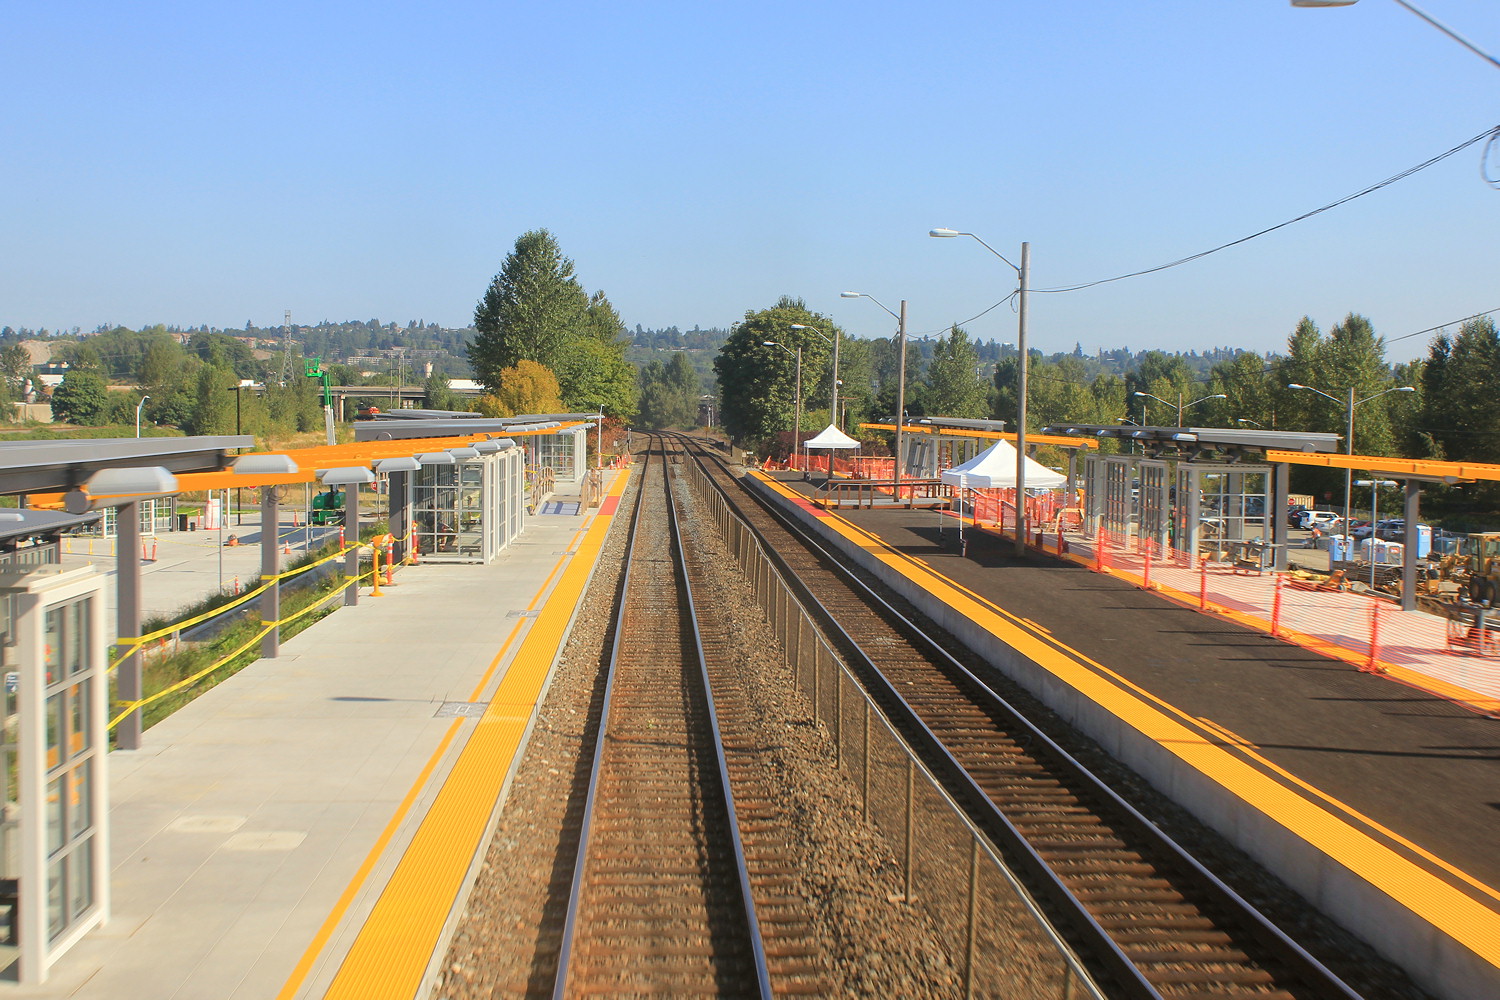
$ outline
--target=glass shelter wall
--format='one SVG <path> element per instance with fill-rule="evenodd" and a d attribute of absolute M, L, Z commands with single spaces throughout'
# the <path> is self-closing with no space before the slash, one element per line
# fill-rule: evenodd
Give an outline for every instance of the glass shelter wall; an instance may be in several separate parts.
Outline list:
<path fill-rule="evenodd" d="M 1091 534 L 1101 529 L 1126 540 L 1125 545 L 1152 543 L 1160 553 L 1174 551 L 1192 558 L 1205 554 L 1217 560 L 1243 555 L 1244 546 L 1270 547 L 1273 537 L 1271 493 L 1272 467 L 1264 465 L 1145 458 L 1126 454 L 1090 455 L 1085 458 L 1086 530 Z"/>
<path fill-rule="evenodd" d="M 413 527 L 418 554 L 425 560 L 453 562 L 488 562 L 512 542 L 522 529 L 522 510 L 524 494 L 524 469 L 522 451 L 515 447 L 504 451 L 448 465 L 425 465 L 413 475 Z"/>
<path fill-rule="evenodd" d="M 106 793 L 107 697 L 103 579 L 91 568 L 46 568 L 0 572 L 0 607 L 5 608 L 3 658 L 5 720 L 0 750 L 5 766 L 5 801 L 0 818 L 0 894 L 11 908 L 12 939 L 4 945 L 19 950 L 21 982 L 40 983 L 55 959 L 93 927 L 106 920 L 108 908 L 107 803 Z"/>
<path fill-rule="evenodd" d="M 551 468 L 556 482 L 576 483 L 581 481 L 587 470 L 587 440 L 588 428 L 579 426 L 551 434 L 537 435 L 530 439 L 530 464 L 534 469 Z"/>

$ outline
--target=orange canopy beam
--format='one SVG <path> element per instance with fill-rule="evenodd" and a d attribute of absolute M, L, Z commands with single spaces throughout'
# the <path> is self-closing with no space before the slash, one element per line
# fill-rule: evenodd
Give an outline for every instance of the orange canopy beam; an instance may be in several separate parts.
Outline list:
<path fill-rule="evenodd" d="M 950 437 L 968 437 L 989 440 L 1003 439 L 1014 443 L 1017 434 L 1010 432 L 935 427 L 928 425 L 908 425 L 902 429 L 907 434 L 917 433 Z M 1027 445 L 1051 445 L 1078 448 L 1098 448 L 1098 443 L 1095 439 L 1071 436 L 1027 433 Z M 860 429 L 896 432 L 896 424 L 861 423 Z"/>
<path fill-rule="evenodd" d="M 1437 479 L 1500 481 L 1500 465 L 1493 464 L 1406 459 L 1384 456 L 1308 453 L 1280 450 L 1267 450 L 1264 455 L 1268 461 L 1293 464 L 1387 473 L 1398 477 L 1407 476 Z"/>

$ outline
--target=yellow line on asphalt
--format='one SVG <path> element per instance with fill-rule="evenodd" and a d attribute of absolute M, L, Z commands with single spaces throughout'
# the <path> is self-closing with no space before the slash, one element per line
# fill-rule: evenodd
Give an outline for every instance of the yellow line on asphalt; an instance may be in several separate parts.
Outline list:
<path fill-rule="evenodd" d="M 1008 612 L 932 569 L 920 565 L 872 533 L 831 512 L 822 520 L 893 570 L 909 578 L 1011 648 L 1319 850 L 1346 867 L 1490 963 L 1500 967 L 1500 913 L 1333 813 L 1325 805 L 1349 816 L 1491 898 L 1500 900 L 1500 892 L 1421 848 L 1243 746 L 1239 750 L 1261 766 L 1254 766 L 1217 746 L 1195 727 L 1193 717 L 1054 638 L 1034 633 Z M 1262 767 L 1283 776 L 1319 802 L 1272 778 Z M 772 480 L 765 480 L 781 493 L 791 493 Z"/>

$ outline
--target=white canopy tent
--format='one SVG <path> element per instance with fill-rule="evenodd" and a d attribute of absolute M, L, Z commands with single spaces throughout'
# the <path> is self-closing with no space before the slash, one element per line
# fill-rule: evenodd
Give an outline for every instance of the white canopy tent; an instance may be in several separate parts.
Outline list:
<path fill-rule="evenodd" d="M 994 445 L 962 464 L 941 472 L 941 480 L 947 484 L 973 489 L 1014 488 L 1016 484 L 1016 450 L 1008 441 L 998 440 Z M 1026 461 L 1025 483 L 1027 489 L 1049 489 L 1066 485 L 1067 477 L 1044 466 L 1028 457 Z"/>
<path fill-rule="evenodd" d="M 811 449 L 815 448 L 826 449 L 847 449 L 860 447 L 860 443 L 831 424 L 825 429 L 803 443 L 804 448 Z"/>
<path fill-rule="evenodd" d="M 815 436 L 803 442 L 803 447 L 810 452 L 813 449 L 830 449 L 830 456 L 828 478 L 832 479 L 832 457 L 831 450 L 836 449 L 859 449 L 859 442 L 841 431 L 835 425 L 831 424 Z"/>
<path fill-rule="evenodd" d="M 941 480 L 946 484 L 959 486 L 961 495 L 963 490 L 1010 488 L 1016 487 L 1016 448 L 1007 441 L 997 440 L 994 445 L 962 464 L 941 472 Z M 1056 488 L 1066 484 L 1067 477 L 1046 467 L 1028 457 L 1025 460 L 1025 481 L 1027 490 Z M 958 501 L 960 545 L 963 545 L 963 500 L 960 494 Z"/>

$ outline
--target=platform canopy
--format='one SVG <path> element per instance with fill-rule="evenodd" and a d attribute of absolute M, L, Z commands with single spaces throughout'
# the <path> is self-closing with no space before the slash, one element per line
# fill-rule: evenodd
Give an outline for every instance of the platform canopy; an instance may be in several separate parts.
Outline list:
<path fill-rule="evenodd" d="M 1001 440 L 961 465 L 942 471 L 941 478 L 944 483 L 977 489 L 1014 488 L 1016 484 L 1016 450 L 1009 442 Z M 1067 477 L 1044 466 L 1028 457 L 1026 461 L 1026 487 L 1041 489 L 1060 487 L 1067 483 Z"/>
<path fill-rule="evenodd" d="M 842 432 L 831 424 L 814 437 L 803 442 L 803 447 L 807 449 L 843 449 L 860 448 L 860 443 Z"/>

